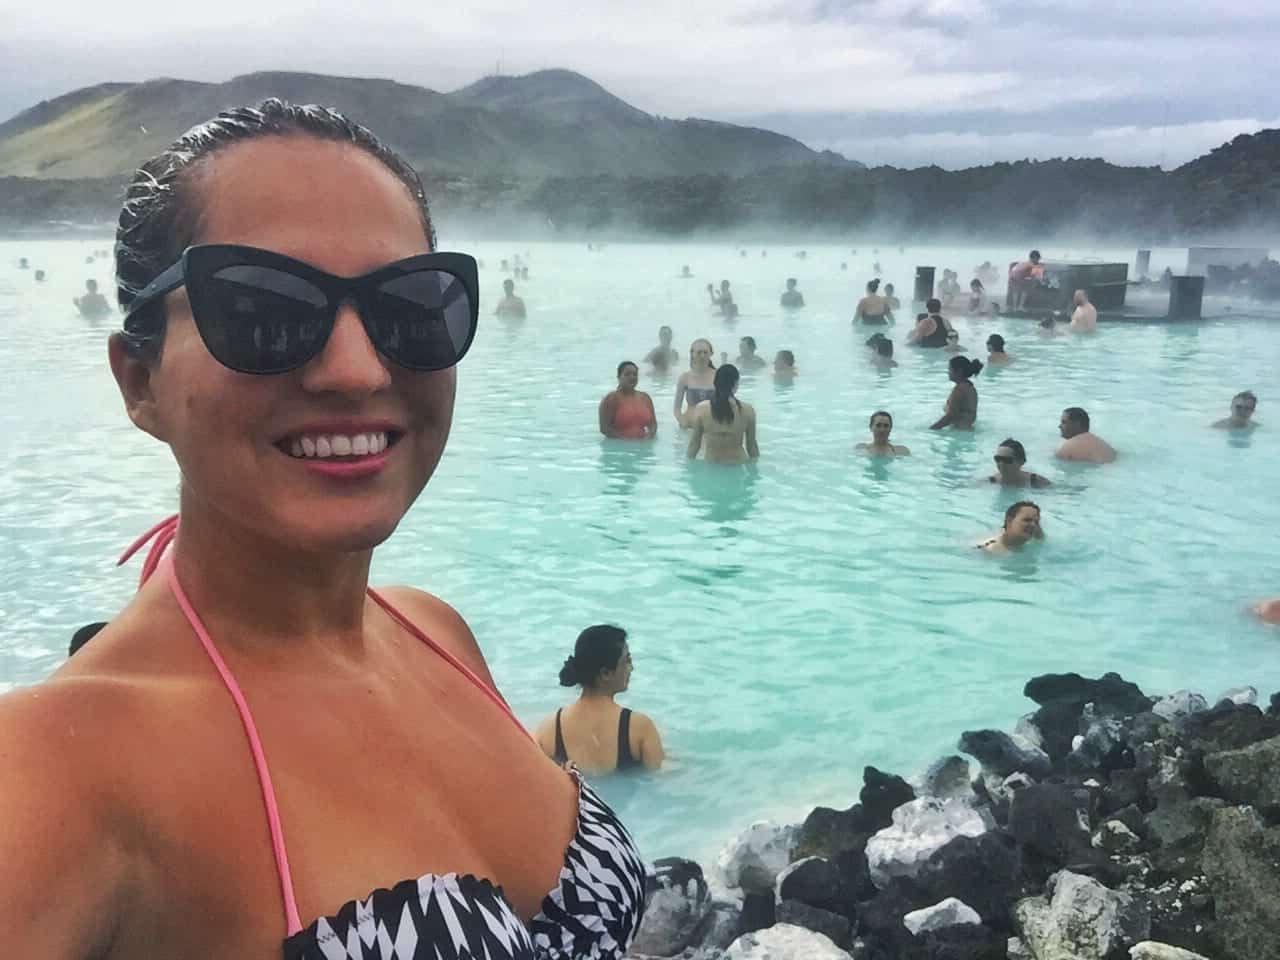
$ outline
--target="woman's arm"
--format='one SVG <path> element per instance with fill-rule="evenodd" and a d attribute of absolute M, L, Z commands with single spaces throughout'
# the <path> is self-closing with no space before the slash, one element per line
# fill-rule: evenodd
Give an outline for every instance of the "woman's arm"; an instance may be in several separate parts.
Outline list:
<path fill-rule="evenodd" d="M 617 402 L 616 392 L 611 392 L 601 400 L 598 410 L 599 430 L 605 437 L 614 438 L 618 436 L 613 426 L 613 420 Z"/>
<path fill-rule="evenodd" d="M 944 428 L 953 424 L 956 419 L 957 410 L 955 402 L 959 385 L 957 385 L 951 392 L 946 403 L 944 415 L 929 428 L 932 430 L 939 430 Z"/>
<path fill-rule="evenodd" d="M 933 332 L 933 328 L 936 324 L 931 317 L 927 316 L 918 321 L 914 328 L 907 336 L 906 341 L 909 344 L 916 343 L 920 340 L 928 336 Z"/>
<path fill-rule="evenodd" d="M 658 427 L 655 408 L 651 396 L 646 393 L 643 395 L 648 406 L 650 419 L 646 427 L 647 431 L 647 437 L 651 439 L 656 437 Z"/>
<path fill-rule="evenodd" d="M 701 445 L 703 434 L 702 418 L 695 413 L 692 418 L 692 429 L 687 451 L 687 455 L 688 459 L 696 459 Z"/>
<path fill-rule="evenodd" d="M 756 437 L 756 416 L 754 408 L 750 405 L 744 405 L 744 412 L 746 421 L 745 438 L 746 450 L 749 458 L 754 460 L 759 458 L 759 450 Z"/>
<path fill-rule="evenodd" d="M 640 748 L 639 757 L 645 768 L 649 770 L 656 770 L 662 767 L 665 757 L 665 750 L 660 734 L 652 720 L 646 715 L 633 712 L 632 718 L 633 728 L 638 736 Z"/>
<path fill-rule="evenodd" d="M 674 415 L 677 422 L 683 423 L 682 417 L 683 405 L 687 388 L 686 379 L 686 374 L 682 373 L 677 381 L 676 388 L 674 406 Z"/>

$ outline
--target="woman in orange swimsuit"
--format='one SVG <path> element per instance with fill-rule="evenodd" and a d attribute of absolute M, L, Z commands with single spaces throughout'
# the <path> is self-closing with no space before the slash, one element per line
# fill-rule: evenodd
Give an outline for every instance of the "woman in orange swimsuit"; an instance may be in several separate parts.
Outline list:
<path fill-rule="evenodd" d="M 601 400 L 598 411 L 599 429 L 604 436 L 619 439 L 653 439 L 656 435 L 657 426 L 655 410 L 650 395 L 636 389 L 638 382 L 638 366 L 632 361 L 623 361 L 617 368 L 618 386 Z"/>

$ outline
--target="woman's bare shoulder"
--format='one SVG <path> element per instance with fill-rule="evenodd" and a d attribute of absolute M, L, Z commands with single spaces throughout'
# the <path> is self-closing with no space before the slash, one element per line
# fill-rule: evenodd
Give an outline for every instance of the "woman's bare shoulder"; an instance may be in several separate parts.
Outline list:
<path fill-rule="evenodd" d="M 428 636 L 458 658 L 490 686 L 496 688 L 482 651 L 466 620 L 449 604 L 433 594 L 408 586 L 379 587 L 379 593 Z"/>

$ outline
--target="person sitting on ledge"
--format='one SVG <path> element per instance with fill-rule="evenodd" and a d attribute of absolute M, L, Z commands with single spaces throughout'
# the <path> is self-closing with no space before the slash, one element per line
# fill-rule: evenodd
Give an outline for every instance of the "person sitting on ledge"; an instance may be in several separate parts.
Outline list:
<path fill-rule="evenodd" d="M 624 361 L 617 366 L 617 389 L 609 393 L 601 400 L 598 410 L 599 429 L 604 436 L 616 439 L 653 439 L 656 435 L 657 427 L 656 414 L 650 395 L 636 389 L 639 375 L 637 365 L 630 361 Z"/>
<path fill-rule="evenodd" d="M 986 343 L 989 353 L 988 364 L 1001 365 L 1011 363 L 1015 358 L 1006 352 L 1004 338 L 998 334 L 991 334 L 988 338 Z"/>
<path fill-rule="evenodd" d="M 794 309 L 801 308 L 805 306 L 804 296 L 797 290 L 797 278 L 788 278 L 786 281 L 786 289 L 782 294 L 780 300 L 780 305 L 785 308 Z"/>
<path fill-rule="evenodd" d="M 996 473 L 988 478 L 990 483 L 1011 487 L 1020 487 L 1043 488 L 1052 485 L 1048 479 L 1038 474 L 1024 470 L 1026 455 L 1024 446 L 1017 440 L 1011 438 L 1002 441 L 996 450 L 993 458 L 996 465 Z"/>
<path fill-rule="evenodd" d="M 937 298 L 930 298 L 926 303 L 926 312 L 918 316 L 916 325 L 907 338 L 907 343 L 929 348 L 941 348 L 946 346 L 948 333 L 952 328 L 949 322 L 942 315 L 942 302 Z"/>
<path fill-rule="evenodd" d="M 1020 501 L 1010 506 L 1005 512 L 1003 528 L 999 534 L 979 544 L 979 548 L 990 554 L 1008 554 L 1021 549 L 1032 541 L 1042 541 L 1044 537 L 1041 521 L 1041 514 L 1039 506 L 1031 501 Z"/>
<path fill-rule="evenodd" d="M 911 454 L 909 448 L 903 445 L 896 445 L 890 442 L 890 437 L 893 426 L 893 420 L 891 414 L 882 410 L 872 414 L 869 421 L 872 438 L 870 443 L 863 442 L 855 445 L 855 452 L 870 456 L 907 456 Z"/>
<path fill-rule="evenodd" d="M 1231 406 L 1231 415 L 1227 418 L 1216 421 L 1212 426 L 1219 429 L 1236 430 L 1252 429 L 1261 425 L 1251 419 L 1256 408 L 1257 398 L 1253 391 L 1247 390 L 1239 393 L 1233 398 Z"/>
<path fill-rule="evenodd" d="M 515 319 L 524 319 L 527 315 L 524 301 L 514 294 L 514 281 L 506 278 L 503 282 L 504 297 L 499 302 L 495 310 L 495 315 Z"/>
<path fill-rule="evenodd" d="M 626 631 L 614 625 L 595 625 L 583 630 L 576 640 L 574 653 L 567 658 L 559 674 L 560 685 L 568 687 L 581 686 L 581 695 L 576 702 L 545 719 L 537 730 L 536 740 L 546 754 L 560 764 L 572 763 L 586 773 L 601 774 L 640 768 L 652 770 L 661 768 L 665 758 L 663 743 L 655 724 L 648 716 L 619 706 L 614 698 L 628 689 L 633 667 Z"/>
<path fill-rule="evenodd" d="M 85 284 L 87 292 L 82 296 L 73 298 L 73 303 L 82 315 L 86 317 L 101 317 L 110 312 L 110 306 L 107 300 L 98 290 L 97 280 L 88 279 Z"/>
<path fill-rule="evenodd" d="M 1043 268 L 1041 264 L 1041 253 L 1037 250 L 1031 250 L 1028 259 L 1012 266 L 1008 275 L 1008 286 L 1011 299 L 1011 310 L 1020 311 L 1024 308 L 1029 291 L 1043 273 Z"/>
<path fill-rule="evenodd" d="M 1113 462 L 1117 456 L 1116 450 L 1099 437 L 1090 432 L 1090 419 L 1088 413 L 1081 407 L 1071 407 L 1063 411 L 1060 420 L 1060 432 L 1065 441 L 1056 452 L 1056 457 L 1062 460 L 1103 464 Z"/>

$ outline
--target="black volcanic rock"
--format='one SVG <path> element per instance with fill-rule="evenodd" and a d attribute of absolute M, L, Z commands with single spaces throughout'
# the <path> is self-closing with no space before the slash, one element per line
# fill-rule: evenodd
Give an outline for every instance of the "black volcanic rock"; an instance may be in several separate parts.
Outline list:
<path fill-rule="evenodd" d="M 1012 837 L 1002 831 L 991 831 L 977 837 L 961 836 L 952 840 L 932 855 L 922 868 L 916 880 L 933 903 L 951 897 L 959 898 L 979 913 L 984 923 L 996 929 L 1011 930 L 1010 911 L 1014 899 L 1026 893 L 1021 877 L 1021 863 L 1016 844 Z"/>
<path fill-rule="evenodd" d="M 899 806 L 915 799 L 915 791 L 902 777 L 882 772 L 871 765 L 864 768 L 864 785 L 860 793 L 860 800 L 864 815 L 870 819 L 873 832 L 888 826 L 892 823 L 892 812 Z"/>
<path fill-rule="evenodd" d="M 964 731 L 959 739 L 958 749 L 975 757 L 985 769 L 1002 777 L 1006 777 L 1015 772 L 1024 772 L 1036 778 L 1048 775 L 1052 770 L 1048 756 L 1036 747 L 1020 744 L 1003 730 Z"/>
<path fill-rule="evenodd" d="M 1030 786 L 1013 794 L 1009 817 L 1009 832 L 1016 840 L 1047 860 L 1067 866 L 1091 857 L 1091 798 L 1088 790 L 1055 783 L 1044 783 Z"/>

